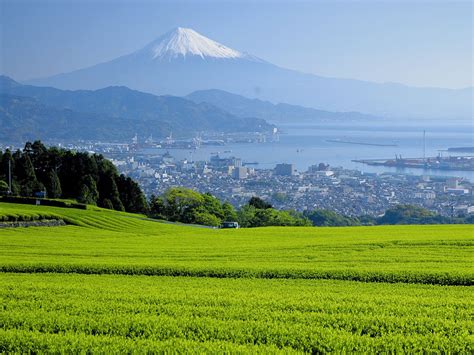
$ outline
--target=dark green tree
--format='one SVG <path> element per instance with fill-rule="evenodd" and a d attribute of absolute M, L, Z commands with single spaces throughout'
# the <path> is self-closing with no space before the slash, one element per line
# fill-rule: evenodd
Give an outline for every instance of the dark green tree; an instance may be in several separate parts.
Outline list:
<path fill-rule="evenodd" d="M 99 206 L 105 207 L 105 200 L 109 200 L 112 204 L 114 210 L 124 211 L 124 207 L 120 199 L 120 196 L 118 188 L 116 184 L 113 172 L 111 170 L 107 170 L 104 174 L 100 176 L 98 187 L 99 194 L 100 200 Z"/>
<path fill-rule="evenodd" d="M 194 219 L 193 223 L 208 226 L 212 226 L 216 227 L 221 225 L 221 219 L 219 218 L 215 215 L 208 212 L 199 211 L 194 214 Z"/>
<path fill-rule="evenodd" d="M 102 201 L 102 207 L 108 209 L 114 209 L 114 207 L 112 203 L 109 199 L 108 200 L 107 198 Z"/>
<path fill-rule="evenodd" d="M 75 199 L 93 204 L 97 203 L 101 206 L 110 202 L 115 209 L 120 210 L 126 209 L 131 212 L 146 212 L 147 205 L 146 200 L 139 186 L 130 178 L 120 177 L 114 165 L 102 156 L 83 152 L 77 152 L 54 148 L 47 148 L 39 141 L 25 143 L 24 150 L 18 150 L 12 154 L 9 150 L 0 153 L 0 180 L 8 182 L 8 165 L 10 161 L 12 169 L 12 183 L 13 193 L 25 196 L 31 196 L 39 191 L 43 191 L 45 186 L 49 197 L 56 198 Z"/>
<path fill-rule="evenodd" d="M 171 188 L 163 194 L 167 218 L 173 221 L 179 221 L 185 223 L 194 223 L 195 218 L 194 217 L 195 210 L 204 204 L 204 197 L 198 192 L 185 188 Z"/>
<path fill-rule="evenodd" d="M 223 220 L 228 221 L 237 221 L 238 215 L 237 217 L 237 213 L 234 207 L 228 202 L 224 202 L 222 205 L 223 216 Z"/>
<path fill-rule="evenodd" d="M 436 220 L 436 214 L 433 212 L 428 210 L 421 207 L 410 205 L 396 205 L 386 211 L 384 215 L 377 220 L 377 224 L 426 224 L 433 223 L 433 220 Z"/>
<path fill-rule="evenodd" d="M 55 171 L 56 170 L 51 170 L 48 176 L 48 180 L 46 182 L 47 196 L 50 198 L 60 198 L 62 194 L 61 184 L 58 176 Z"/>
<path fill-rule="evenodd" d="M 340 215 L 333 211 L 321 209 L 317 209 L 309 212 L 306 212 L 305 215 L 315 226 L 349 226 L 360 225 L 359 219 L 344 216 Z"/>
<path fill-rule="evenodd" d="M 254 204 L 249 203 L 241 208 L 238 212 L 238 222 L 243 227 L 252 227 L 275 226 L 311 226 L 311 222 L 299 213 L 292 211 L 281 211 L 270 208 L 256 208 Z M 259 206 L 267 206 L 264 204 L 258 203 Z"/>
<path fill-rule="evenodd" d="M 9 175 L 9 164 L 10 162 L 11 173 L 13 174 L 15 170 L 15 162 L 12 155 L 10 150 L 6 148 L 6 151 L 2 154 L 0 162 L 0 178 L 4 180 L 4 181 L 8 183 Z M 13 178 L 12 176 L 12 180 L 14 180 Z"/>
<path fill-rule="evenodd" d="M 6 193 L 9 191 L 9 187 L 7 183 L 5 181 L 1 180 L 0 181 L 0 195 L 8 194 Z"/>
<path fill-rule="evenodd" d="M 78 202 L 86 204 L 95 204 L 95 201 L 91 194 L 91 193 L 87 185 L 83 184 L 80 191 L 80 194 L 77 199 Z"/>
<path fill-rule="evenodd" d="M 34 167 L 28 154 L 22 155 L 20 153 L 20 157 L 15 165 L 15 170 L 18 181 L 20 185 L 20 191 L 23 196 L 33 196 L 34 192 L 36 192 L 39 187 L 39 183 L 37 180 Z"/>
<path fill-rule="evenodd" d="M 272 205 L 268 203 L 262 199 L 254 196 L 249 200 L 248 205 L 255 207 L 257 209 L 267 209 L 272 208 Z"/>
<path fill-rule="evenodd" d="M 116 180 L 117 186 L 120 193 L 120 199 L 122 202 L 126 211 L 137 213 L 146 213 L 148 208 L 145 196 L 144 195 L 138 184 L 129 177 L 125 177 L 122 173 Z"/>
<path fill-rule="evenodd" d="M 219 219 L 221 220 L 224 218 L 224 214 L 221 203 L 218 199 L 207 192 L 207 193 L 202 194 L 202 196 L 204 200 L 202 206 L 200 206 L 199 211 L 204 212 L 211 214 L 215 216 Z"/>
<path fill-rule="evenodd" d="M 149 213 L 152 218 L 161 219 L 166 219 L 168 218 L 167 214 L 167 210 L 165 206 L 164 198 L 161 196 L 156 196 L 152 195 L 150 199 L 150 202 Z"/>
<path fill-rule="evenodd" d="M 258 226 L 258 223 L 256 217 L 256 213 L 257 209 L 253 206 L 251 206 L 247 204 L 247 205 L 242 206 L 237 213 L 237 220 L 240 226 L 245 228 Z"/>
<path fill-rule="evenodd" d="M 99 193 L 97 187 L 96 181 L 94 179 L 91 175 L 86 175 L 83 180 L 83 186 L 86 186 L 88 190 L 88 196 L 87 203 L 90 204 L 96 205 L 98 200 L 99 200 Z"/>

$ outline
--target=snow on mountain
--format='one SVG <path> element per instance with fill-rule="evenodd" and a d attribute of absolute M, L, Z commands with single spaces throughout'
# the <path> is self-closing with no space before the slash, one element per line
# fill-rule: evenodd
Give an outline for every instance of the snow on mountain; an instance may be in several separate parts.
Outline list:
<path fill-rule="evenodd" d="M 138 52 L 149 54 L 155 59 L 171 59 L 179 57 L 196 56 L 203 58 L 209 57 L 214 58 L 225 58 L 229 59 L 246 57 L 246 55 L 203 36 L 194 30 L 187 28 L 178 27 L 155 40 Z"/>
<path fill-rule="evenodd" d="M 45 78 L 32 80 L 27 83 L 42 86 L 51 86 L 63 89 L 100 89 L 108 86 L 121 85 L 141 91 L 162 95 L 167 94 L 181 96 L 200 90 L 218 89 L 251 98 L 256 98 L 276 103 L 282 102 L 329 111 L 356 111 L 380 116 L 402 118 L 407 117 L 472 119 L 472 102 L 473 88 L 458 90 L 431 88 L 420 88 L 391 84 L 382 84 L 356 80 L 323 77 L 283 68 L 250 55 L 230 48 L 203 36 L 192 29 L 178 28 L 163 35 L 143 48 L 124 56 L 86 68 Z"/>

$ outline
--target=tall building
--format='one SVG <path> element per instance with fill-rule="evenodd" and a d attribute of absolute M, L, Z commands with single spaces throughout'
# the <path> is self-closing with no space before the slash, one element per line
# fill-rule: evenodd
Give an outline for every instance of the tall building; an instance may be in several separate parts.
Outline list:
<path fill-rule="evenodd" d="M 275 175 L 282 176 L 291 176 L 296 174 L 296 169 L 294 165 L 295 164 L 287 164 L 283 163 L 281 164 L 277 164 L 274 171 L 275 173 Z"/>
<path fill-rule="evenodd" d="M 236 167 L 242 167 L 242 162 L 241 158 L 233 158 L 233 165 Z"/>
<path fill-rule="evenodd" d="M 233 170 L 233 178 L 236 179 L 243 179 L 247 178 L 248 174 L 248 169 L 245 167 L 235 167 Z"/>

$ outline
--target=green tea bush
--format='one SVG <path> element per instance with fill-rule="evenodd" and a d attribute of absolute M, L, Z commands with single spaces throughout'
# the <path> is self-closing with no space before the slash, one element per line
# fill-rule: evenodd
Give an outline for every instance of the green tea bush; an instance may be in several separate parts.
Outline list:
<path fill-rule="evenodd" d="M 189 351 L 193 349 L 207 352 L 218 351 L 243 352 L 345 352 L 471 352 L 473 330 L 471 290 L 464 287 L 371 283 L 319 280 L 284 280 L 193 278 L 98 275 L 24 274 L 5 274 L 0 283 L 0 295 L 4 300 L 4 311 L 1 316 L 0 351 L 6 352 L 105 351 L 171 350 L 170 346 L 178 346 L 172 350 Z"/>
<path fill-rule="evenodd" d="M 297 227 L 220 230 L 171 225 L 149 220 L 144 216 L 112 211 L 94 207 L 86 210 L 41 206 L 0 203 L 0 219 L 4 220 L 31 219 L 62 219 L 69 225 L 59 227 L 1 228 L 0 234 L 0 353 L 143 353 L 150 352 L 325 353 L 473 353 L 474 227 L 469 225 L 349 227 L 331 228 Z"/>

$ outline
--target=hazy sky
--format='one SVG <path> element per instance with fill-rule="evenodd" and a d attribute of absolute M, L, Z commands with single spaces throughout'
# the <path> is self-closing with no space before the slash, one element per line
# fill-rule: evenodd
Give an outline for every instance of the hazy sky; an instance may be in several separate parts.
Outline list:
<path fill-rule="evenodd" d="M 0 71 L 18 80 L 30 79 L 70 71 L 112 59 L 140 48 L 160 35 L 177 26 L 190 27 L 204 35 L 235 49 L 248 52 L 280 66 L 325 76 L 351 78 L 382 82 L 398 82 L 411 85 L 459 88 L 473 85 L 473 5 L 471 1 L 410 1 L 406 0 L 362 1 L 217 1 L 71 0 L 0 0 L 1 40 Z"/>

